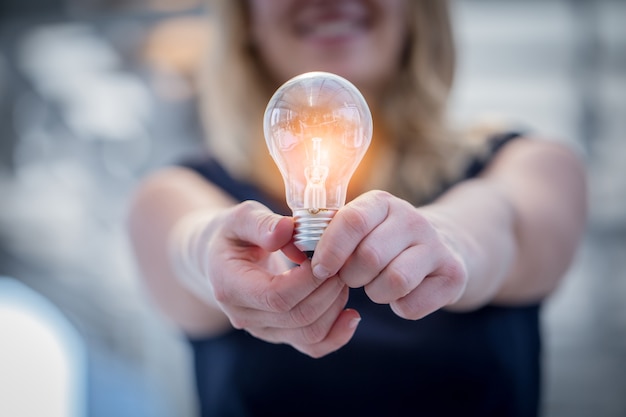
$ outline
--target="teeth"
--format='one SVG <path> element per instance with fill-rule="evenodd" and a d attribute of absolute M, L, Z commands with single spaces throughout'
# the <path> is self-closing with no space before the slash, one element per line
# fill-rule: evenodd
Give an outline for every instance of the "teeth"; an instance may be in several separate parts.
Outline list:
<path fill-rule="evenodd" d="M 321 23 L 313 27 L 311 33 L 316 36 L 322 36 L 326 37 L 339 36 L 347 34 L 353 32 L 355 28 L 355 24 L 350 21 L 335 21 L 331 22 Z"/>

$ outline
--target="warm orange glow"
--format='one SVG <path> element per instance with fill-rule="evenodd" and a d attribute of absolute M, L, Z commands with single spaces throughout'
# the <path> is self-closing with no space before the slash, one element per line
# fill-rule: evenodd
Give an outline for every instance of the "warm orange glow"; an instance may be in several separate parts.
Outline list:
<path fill-rule="evenodd" d="M 268 105 L 265 118 L 266 137 L 270 151 L 284 178 L 288 204 L 292 208 L 337 209 L 345 204 L 347 186 L 350 179 L 367 148 L 371 139 L 371 116 L 364 100 L 356 88 L 345 80 L 331 74 L 316 73 L 295 79 L 279 89 Z"/>

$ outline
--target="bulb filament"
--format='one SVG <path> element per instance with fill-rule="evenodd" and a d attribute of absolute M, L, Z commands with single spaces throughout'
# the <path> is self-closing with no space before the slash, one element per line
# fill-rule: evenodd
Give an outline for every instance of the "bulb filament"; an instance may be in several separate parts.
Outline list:
<path fill-rule="evenodd" d="M 322 138 L 315 137 L 312 138 L 313 146 L 313 165 L 307 166 L 304 171 L 307 182 L 304 193 L 304 206 L 313 212 L 317 212 L 321 209 L 326 207 L 326 197 L 325 182 L 328 176 L 329 168 L 321 163 L 322 159 L 322 151 L 321 146 Z"/>

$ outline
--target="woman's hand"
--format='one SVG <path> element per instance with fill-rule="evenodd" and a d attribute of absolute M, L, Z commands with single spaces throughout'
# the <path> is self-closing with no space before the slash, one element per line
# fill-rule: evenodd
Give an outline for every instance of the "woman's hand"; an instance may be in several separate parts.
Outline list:
<path fill-rule="evenodd" d="M 463 295 L 468 279 L 465 262 L 444 234 L 438 228 L 433 217 L 427 212 L 416 208 L 407 202 L 382 191 L 372 191 L 362 195 L 342 208 L 335 216 L 318 244 L 312 261 L 314 275 L 321 279 L 337 276 L 350 287 L 363 287 L 372 301 L 382 304 L 388 304 L 398 316 L 408 319 L 419 319 L 443 307 L 454 303 Z"/>
<path fill-rule="evenodd" d="M 366 193 L 338 211 L 319 242 L 312 261 L 314 275 L 321 278 L 337 275 L 350 287 L 364 286 L 369 298 L 378 303 L 389 303 L 396 314 L 407 319 L 417 319 L 443 307 L 457 311 L 466 311 L 479 308 L 489 303 L 503 305 L 525 305 L 537 303 L 553 292 L 569 267 L 584 231 L 586 215 L 586 194 L 584 165 L 578 156 L 561 145 L 540 140 L 520 139 L 501 150 L 488 168 L 477 178 L 460 182 L 427 206 L 416 208 L 404 201 L 380 191 Z"/>
<path fill-rule="evenodd" d="M 256 337 L 272 343 L 287 343 L 302 352 L 313 357 L 321 357 L 343 346 L 352 338 L 360 317 L 356 311 L 344 308 L 348 298 L 348 287 L 336 276 L 331 275 L 322 280 L 313 276 L 309 260 L 292 244 L 293 220 L 275 214 L 259 203 L 248 201 L 237 205 L 216 216 L 203 234 L 205 262 L 201 263 L 210 281 L 215 299 L 234 327 L 244 329 Z M 290 269 L 287 259 L 280 251 L 294 262 L 302 264 Z"/>

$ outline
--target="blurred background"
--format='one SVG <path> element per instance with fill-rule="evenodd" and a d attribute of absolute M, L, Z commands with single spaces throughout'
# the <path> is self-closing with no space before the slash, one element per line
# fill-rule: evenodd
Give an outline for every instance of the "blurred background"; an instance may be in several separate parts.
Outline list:
<path fill-rule="evenodd" d="M 9 276 L 45 297 L 77 331 L 85 352 L 82 408 L 87 416 L 150 417 L 193 416 L 197 411 L 188 350 L 177 331 L 160 315 L 142 291 L 123 225 L 130 194 L 141 177 L 201 146 L 202 134 L 197 114 L 195 70 L 207 41 L 201 19 L 207 11 L 198 0 L 2 0 L 0 7 L 0 275 Z M 459 72 L 453 98 L 453 117 L 461 124 L 479 118 L 511 120 L 568 143 L 579 151 L 588 165 L 591 215 L 584 244 L 562 288 L 547 302 L 543 313 L 545 373 L 543 416 L 626 416 L 626 121 L 626 0 L 452 0 L 459 50 Z"/>

